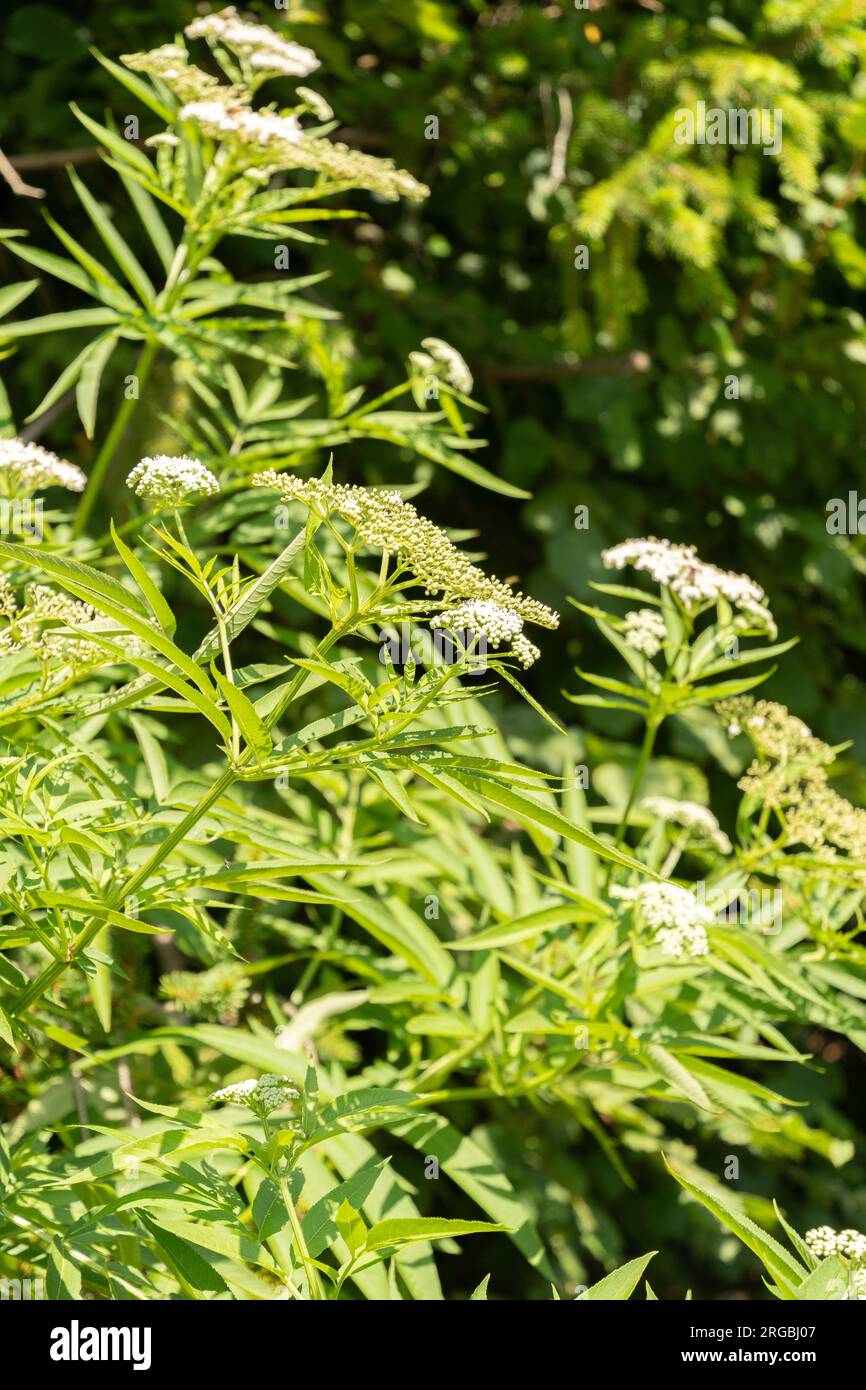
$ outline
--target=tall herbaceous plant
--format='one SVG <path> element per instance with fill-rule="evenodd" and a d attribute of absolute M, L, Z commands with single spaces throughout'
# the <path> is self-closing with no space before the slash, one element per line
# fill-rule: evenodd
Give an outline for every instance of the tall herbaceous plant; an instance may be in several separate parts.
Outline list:
<path fill-rule="evenodd" d="M 866 1259 L 858 1230 L 820 1225 L 801 1237 L 780 1212 L 794 1255 L 752 1221 L 730 1157 L 802 1156 L 841 1168 L 852 1146 L 771 1082 L 772 1069 L 807 1067 L 803 1021 L 863 1041 L 864 814 L 833 789 L 834 749 L 781 706 L 751 695 L 795 639 L 779 636 L 763 589 L 664 539 L 625 539 L 602 557 L 623 581 L 596 585 L 608 607 L 576 603 L 622 660 L 620 677 L 582 672 L 574 703 L 637 715 L 642 740 L 607 780 L 574 757 L 578 743 L 537 697 L 557 611 L 486 568 L 462 535 L 431 521 L 421 495 L 439 467 L 456 473 L 472 498 L 527 496 L 475 460 L 473 377 L 457 348 L 425 336 L 392 389 L 373 397 L 357 381 L 357 345 L 329 302 L 324 276 L 309 271 L 325 223 L 374 216 L 378 204 L 427 196 L 413 175 L 339 141 L 314 51 L 227 11 L 195 19 L 172 44 L 102 62 L 121 86 L 120 105 L 101 122 L 77 111 L 117 181 L 109 202 L 68 171 L 83 212 L 74 233 L 45 213 L 55 250 L 6 231 L 13 255 L 80 294 L 80 308 L 14 321 L 39 279 L 2 290 L 0 332 L 13 373 L 33 336 L 61 333 L 68 365 L 17 431 L 5 395 L 0 490 L 9 524 L 0 548 L 0 1025 L 3 1039 L 0 1270 L 61 1298 L 291 1299 L 488 1297 L 462 1238 L 478 1235 L 486 1269 L 503 1248 L 529 1297 L 629 1298 L 652 1256 L 599 1241 L 569 1152 L 590 1145 L 628 1191 L 636 1163 L 662 1164 L 759 1256 L 779 1297 L 861 1297 Z M 735 817 L 723 830 L 696 771 L 691 789 L 671 780 L 657 741 L 687 711 L 700 722 L 741 792 Z M 42 443 L 46 418 L 72 393 L 88 446 L 70 462 Z M 515 704 L 532 724 L 538 756 L 519 756 L 496 718 Z M 258 277 L 244 273 L 246 239 L 263 242 L 274 267 Z M 581 1246 L 610 1274 L 589 1288 Z M 565 1152 L 537 1162 L 555 1126 Z"/>

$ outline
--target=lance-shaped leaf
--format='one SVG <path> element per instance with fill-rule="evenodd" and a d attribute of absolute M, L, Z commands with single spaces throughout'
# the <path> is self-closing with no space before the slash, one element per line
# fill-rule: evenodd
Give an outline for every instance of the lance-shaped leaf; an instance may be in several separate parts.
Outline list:
<path fill-rule="evenodd" d="M 212 661 L 211 672 L 232 714 L 251 749 L 260 760 L 267 757 L 272 747 L 272 739 L 265 725 L 248 696 L 219 671 Z"/>
<path fill-rule="evenodd" d="M 127 243 L 118 231 L 109 215 L 70 167 L 67 172 L 74 189 L 99 235 L 120 269 L 145 306 L 151 306 L 157 297 L 154 285 Z"/>
<path fill-rule="evenodd" d="M 759 1257 L 784 1297 L 794 1297 L 794 1291 L 808 1273 L 777 1241 L 748 1217 L 735 1209 L 725 1198 L 711 1194 L 686 1179 L 665 1159 L 669 1172 L 684 1189 L 716 1217 L 718 1221 L 734 1234 Z"/>
<path fill-rule="evenodd" d="M 605 842 L 590 832 L 572 823 L 557 811 L 526 795 L 514 791 L 495 780 L 452 769 L 451 774 L 456 780 L 477 792 L 481 797 L 509 811 L 515 819 L 528 826 L 542 826 L 560 836 L 592 849 L 601 857 L 637 872 L 646 877 L 657 878 L 656 874 L 630 855 Z"/>

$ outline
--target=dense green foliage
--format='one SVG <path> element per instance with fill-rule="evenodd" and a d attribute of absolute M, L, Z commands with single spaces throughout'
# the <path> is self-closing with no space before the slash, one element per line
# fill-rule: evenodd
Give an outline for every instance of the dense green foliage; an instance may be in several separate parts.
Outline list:
<path fill-rule="evenodd" d="M 22 5 L 5 22 L 1 145 L 8 155 L 89 146 L 73 167 L 19 168 L 47 197 L 18 196 L 0 248 L 5 437 L 28 429 L 91 477 L 81 500 L 52 489 L 43 533 L 0 544 L 0 987 L 6 1203 L 2 1273 L 32 1271 L 63 1297 L 545 1297 L 566 1297 L 624 1265 L 588 1296 L 628 1298 L 649 1271 L 656 1297 L 768 1296 L 749 1246 L 782 1298 L 855 1297 L 861 1254 L 798 1236 L 810 1226 L 866 1227 L 862 1151 L 866 960 L 860 936 L 866 848 L 863 815 L 862 538 L 827 529 L 827 503 L 855 488 L 862 421 L 866 3 L 674 5 L 293 4 L 253 15 L 317 54 L 322 66 L 299 80 L 272 76 L 254 104 L 278 102 L 306 131 L 269 158 L 185 118 L 177 57 L 118 64 L 119 55 L 158 47 L 191 21 L 188 6 L 166 0 L 146 10 Z M 604 568 L 604 548 L 652 534 L 698 547 L 702 560 L 752 576 L 770 599 L 688 591 Z M 676 142 L 676 111 L 696 105 L 781 110 L 780 150 Z M 449 612 L 504 596 L 464 555 L 532 591 L 502 649 L 436 646 Z M 138 458 L 166 453 L 201 459 L 209 480 L 188 498 L 125 483 Z M 300 1097 L 249 1098 L 211 1113 L 208 1094 L 265 1073 L 292 1078 Z M 222 80 L 256 84 L 256 73 L 188 38 L 191 60 Z M 521 622 L 551 626 L 544 604 L 567 611 L 527 658 Z M 398 487 L 403 503 L 339 489 L 343 484 Z M 794 1256 L 765 1233 L 782 1221 Z"/>

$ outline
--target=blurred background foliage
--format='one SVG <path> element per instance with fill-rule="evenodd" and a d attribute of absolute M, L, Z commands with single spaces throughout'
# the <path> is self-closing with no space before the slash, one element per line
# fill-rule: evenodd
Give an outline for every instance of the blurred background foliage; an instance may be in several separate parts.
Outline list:
<path fill-rule="evenodd" d="M 557 606 L 602 574 L 598 552 L 624 537 L 654 534 L 696 544 L 703 558 L 752 575 L 767 589 L 782 637 L 801 636 L 763 693 L 786 703 L 831 742 L 853 739 L 845 791 L 859 801 L 866 790 L 864 538 L 827 533 L 827 502 L 866 486 L 860 452 L 866 401 L 864 158 L 866 151 L 865 0 L 649 0 L 548 4 L 289 0 L 278 8 L 254 0 L 244 9 L 312 47 L 323 61 L 314 85 L 331 102 L 352 144 L 392 158 L 432 187 L 420 207 L 367 199 L 367 218 L 329 225 L 326 245 L 292 248 L 291 273 L 330 270 L 322 300 L 340 307 L 345 327 L 328 328 L 323 350 L 357 382 L 384 391 L 424 335 L 447 338 L 471 364 L 489 445 L 478 461 L 532 496 L 522 503 L 484 491 L 407 453 L 365 442 L 337 455 L 345 481 L 405 481 L 414 468 L 429 515 L 458 529 L 483 533 L 491 567 Z M 108 0 L 10 7 L 0 25 L 0 148 L 45 199 L 7 196 L 5 221 L 46 246 L 42 206 L 63 222 L 77 216 L 63 163 L 85 164 L 89 186 L 108 200 L 113 193 L 67 103 L 123 123 L 122 95 L 87 51 L 128 52 L 158 45 L 192 18 L 188 0 L 154 0 L 146 7 Z M 653 1282 L 661 1297 L 680 1297 L 693 1276 L 704 1292 L 761 1291 L 753 1265 L 661 1176 L 648 1135 L 646 1185 L 626 1194 L 600 1150 L 570 1158 L 570 1134 L 546 1132 L 547 1119 L 529 1110 L 485 1136 L 536 1196 L 549 1238 L 578 1203 L 588 1251 L 608 1265 L 668 1241 Z M 801 1228 L 846 1209 L 849 1225 L 866 1225 L 850 1196 L 862 1185 L 862 1159 L 838 1170 L 814 1161 L 789 1176 L 764 1164 L 744 1176 L 751 1192 L 791 1204 Z M 672 140 L 674 112 L 701 99 L 709 106 L 781 108 L 785 130 L 778 158 L 754 146 L 679 146 Z M 833 1133 L 854 1139 L 862 1122 L 862 1057 L 844 1058 L 845 1042 L 809 1033 L 799 1044 L 843 1065 L 787 1078 Z M 535 691 L 566 721 L 574 714 L 558 692 L 575 684 L 572 667 L 614 672 L 590 625 L 570 608 L 533 674 Z M 7 373 L 16 419 L 23 419 L 71 356 L 66 334 L 27 344 Z M 577 743 L 592 768 L 629 757 L 630 717 L 586 710 Z M 719 811 L 734 803 L 734 785 L 692 728 L 678 724 L 664 752 L 696 760 L 710 779 Z M 69 401 L 38 428 L 41 441 L 87 468 L 100 442 L 86 440 Z M 166 367 L 155 379 L 122 463 L 153 446 L 158 411 L 183 407 Z M 235 246 L 232 270 L 253 280 L 273 272 L 273 248 L 246 241 Z M 538 753 L 539 729 L 518 706 L 501 712 L 519 753 Z M 76 306 L 76 292 L 46 277 L 27 309 L 39 314 Z M 123 510 L 121 466 L 108 486 L 105 509 Z M 12 256 L 0 248 L 3 281 L 21 278 Z M 518 1260 L 504 1284 L 522 1279 Z"/>

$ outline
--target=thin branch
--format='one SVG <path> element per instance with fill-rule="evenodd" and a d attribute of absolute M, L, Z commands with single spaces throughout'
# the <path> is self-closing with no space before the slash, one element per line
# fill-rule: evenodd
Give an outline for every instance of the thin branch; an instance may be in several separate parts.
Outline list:
<path fill-rule="evenodd" d="M 75 400 L 76 390 L 73 386 L 59 398 L 44 412 L 29 424 L 23 427 L 19 433 L 19 438 L 25 442 L 37 442 L 54 421 L 66 412 Z"/>
<path fill-rule="evenodd" d="M 552 146 L 548 188 L 551 193 L 560 186 L 565 176 L 568 145 L 573 125 L 573 109 L 570 96 L 566 89 L 560 86 L 556 91 L 559 109 L 559 122 Z"/>
<path fill-rule="evenodd" d="M 39 198 L 45 197 L 45 190 L 27 184 L 19 177 L 14 163 L 9 160 L 0 149 L 0 174 L 15 195 Z"/>
<path fill-rule="evenodd" d="M 73 148 L 66 150 L 57 150 L 13 156 L 9 162 L 15 170 L 24 171 L 62 168 L 69 164 L 78 164 L 96 162 L 100 156 L 100 148 L 95 146 Z M 135 144 L 140 144 L 143 142 L 129 142 Z"/>
<path fill-rule="evenodd" d="M 18 155 L 6 160 L 0 152 L 0 158 L 9 169 L 9 173 L 5 175 L 10 184 L 17 172 L 61 169 L 70 164 L 75 165 L 98 162 L 104 152 L 98 145 L 60 150 L 54 150 Z M 380 146 L 386 144 L 386 137 L 378 132 L 346 127 L 335 130 L 335 137 L 349 144 Z M 132 146 L 147 150 L 145 139 L 129 141 Z M 44 190 L 29 190 L 32 196 L 43 196 Z"/>
<path fill-rule="evenodd" d="M 649 372 L 653 361 L 647 352 L 638 349 L 625 354 L 594 358 L 572 363 L 555 362 L 532 364 L 495 364 L 489 363 L 473 364 L 473 369 L 479 377 L 491 380 L 558 380 L 586 376 L 594 377 L 635 375 Z"/>

